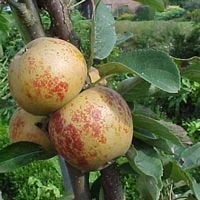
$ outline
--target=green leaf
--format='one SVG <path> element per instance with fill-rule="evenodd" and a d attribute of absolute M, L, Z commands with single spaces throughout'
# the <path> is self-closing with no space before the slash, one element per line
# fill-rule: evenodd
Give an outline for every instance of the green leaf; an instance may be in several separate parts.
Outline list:
<path fill-rule="evenodd" d="M 135 114 L 139 114 L 144 115 L 151 118 L 155 119 L 159 119 L 158 115 L 149 108 L 144 106 L 144 105 L 139 104 L 135 103 L 134 106 L 133 113 Z"/>
<path fill-rule="evenodd" d="M 7 172 L 12 171 L 33 161 L 36 160 L 44 159 L 49 158 L 50 154 L 49 156 L 46 151 L 39 145 L 34 143 L 26 142 L 18 142 L 7 146 L 4 148 L 0 150 L 0 173 L 4 173 Z"/>
<path fill-rule="evenodd" d="M 163 123 L 164 122 L 160 120 L 156 120 L 152 118 L 148 117 L 144 115 L 136 114 L 134 114 L 133 117 L 133 121 L 134 127 L 148 132 L 152 132 L 154 134 L 158 137 L 164 139 L 166 139 L 172 142 L 172 143 L 183 147 L 183 145 L 179 139 L 170 128 Z"/>
<path fill-rule="evenodd" d="M 181 74 L 182 76 L 187 78 L 193 81 L 195 81 L 199 83 L 200 83 L 200 57 L 192 57 L 194 58 L 186 59 L 176 59 L 176 64 L 177 62 L 181 71 Z"/>
<path fill-rule="evenodd" d="M 182 168 L 180 166 L 176 161 L 173 161 L 172 164 L 172 166 L 170 174 L 170 178 L 172 178 L 174 182 L 184 181 L 190 188 L 193 192 L 195 196 L 198 200 L 200 200 L 200 184 L 196 182 L 196 180 L 188 173 Z"/>
<path fill-rule="evenodd" d="M 112 74 L 124 73 L 128 73 L 132 74 L 135 72 L 132 69 L 120 63 L 114 62 L 110 62 L 105 64 L 99 65 L 97 67 L 99 71 L 100 76 L 103 78 L 107 76 L 114 75 Z"/>
<path fill-rule="evenodd" d="M 162 180 L 161 179 L 163 172 L 163 170 L 162 163 L 157 152 L 151 147 L 148 145 L 144 144 L 142 145 L 138 145 L 134 148 L 135 147 L 130 148 L 127 154 L 128 159 L 130 163 L 134 170 L 140 174 L 153 177 L 156 181 L 156 183 L 158 183 Z"/>
<path fill-rule="evenodd" d="M 162 188 L 162 186 L 161 182 L 159 183 L 160 184 L 156 183 L 155 179 L 152 179 L 154 178 L 148 176 L 140 175 L 136 182 L 136 185 L 137 189 L 140 193 L 143 198 L 143 199 L 148 200 L 158 200 L 160 196 L 160 192 Z"/>
<path fill-rule="evenodd" d="M 171 163 L 171 168 L 170 172 L 168 172 L 171 179 L 173 179 L 174 182 L 184 181 L 186 182 L 188 181 L 188 177 L 187 174 L 174 159 Z"/>
<path fill-rule="evenodd" d="M 163 1 L 161 0 L 135 0 L 143 4 L 148 5 L 156 10 L 162 12 L 160 11 L 164 11 L 165 7 L 165 5 Z"/>
<path fill-rule="evenodd" d="M 157 147 L 156 148 L 161 150 L 169 154 L 173 154 L 177 152 L 174 152 L 174 144 L 173 144 L 166 140 L 161 138 L 156 137 L 153 133 L 148 132 L 141 130 L 135 130 L 134 133 L 134 137 L 148 144 L 153 147 Z"/>
<path fill-rule="evenodd" d="M 194 145 L 190 147 L 189 147 L 183 151 L 181 155 L 181 159 L 183 162 L 182 167 L 186 170 L 200 166 L 200 142 L 199 142 Z"/>
<path fill-rule="evenodd" d="M 167 127 L 170 131 L 171 132 L 178 137 L 183 144 L 186 144 L 191 145 L 192 143 L 191 139 L 188 137 L 188 133 L 180 126 L 172 123 L 170 122 L 168 122 L 161 120 L 162 124 Z"/>
<path fill-rule="evenodd" d="M 197 199 L 198 200 L 200 200 L 200 184 L 196 182 L 196 180 L 188 174 L 188 175 L 190 182 L 190 187 L 192 190 L 194 194 Z"/>
<path fill-rule="evenodd" d="M 5 16 L 1 13 L 0 14 L 0 30 L 1 34 L 6 35 L 7 37 L 8 33 L 8 32 L 10 28 L 9 24 L 10 25 L 9 19 L 8 21 Z"/>
<path fill-rule="evenodd" d="M 127 162 L 122 164 L 118 167 L 120 171 L 120 174 L 134 174 L 135 175 L 136 174 L 132 167 L 131 167 L 129 162 Z"/>
<path fill-rule="evenodd" d="M 121 63 L 126 66 L 130 68 L 139 76 L 148 82 L 165 91 L 171 93 L 177 93 L 180 88 L 180 74 L 178 69 L 176 65 L 173 61 L 168 55 L 163 52 L 156 50 L 148 49 L 150 50 L 139 50 L 122 54 L 115 59 L 114 61 Z"/>
<path fill-rule="evenodd" d="M 122 95 L 125 100 L 129 102 L 133 102 L 134 101 L 148 96 L 149 94 L 149 90 L 151 85 L 147 82 L 139 77 L 132 77 L 130 78 L 125 80 L 119 83 L 117 87 L 118 87 L 117 91 Z"/>
<path fill-rule="evenodd" d="M 162 188 L 162 183 L 161 178 L 163 174 L 163 168 L 162 163 L 157 152 L 151 147 L 147 145 L 143 144 L 139 145 L 138 145 L 134 148 L 135 147 L 130 148 L 127 154 L 130 163 L 134 170 L 140 174 L 140 177 L 138 185 L 139 186 L 139 190 L 143 192 L 145 191 L 144 195 L 149 197 L 145 199 L 150 199 L 154 200 L 159 198 L 160 192 Z M 146 186 L 149 185 L 148 187 Z"/>
<path fill-rule="evenodd" d="M 117 36 L 116 46 L 117 45 L 119 45 L 123 43 L 129 39 L 133 37 L 133 33 L 131 32 L 124 32 L 124 33 Z"/>
<path fill-rule="evenodd" d="M 111 13 L 107 6 L 100 2 L 97 6 L 95 11 L 95 15 L 94 19 L 92 35 L 92 49 L 94 45 L 94 58 L 99 59 L 101 60 L 105 58 L 110 54 L 114 47 L 117 38 L 115 30 L 115 22 L 114 18 Z"/>

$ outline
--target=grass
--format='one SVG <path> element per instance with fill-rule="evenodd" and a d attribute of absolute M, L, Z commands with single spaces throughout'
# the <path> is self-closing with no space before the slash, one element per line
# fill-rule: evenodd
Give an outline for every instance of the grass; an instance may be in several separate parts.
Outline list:
<path fill-rule="evenodd" d="M 180 33 L 188 35 L 190 34 L 193 28 L 191 22 L 186 22 L 164 21 L 116 21 L 116 32 L 120 34 L 124 32 L 131 32 L 133 33 L 133 37 L 123 44 L 122 47 L 125 50 L 129 50 L 147 48 L 155 48 L 164 51 L 168 53 L 172 44 L 172 42 L 174 38 L 174 33 Z"/>
<path fill-rule="evenodd" d="M 185 22 L 167 21 L 130 21 L 126 20 L 128 21 L 116 21 L 115 28 L 116 26 L 116 32 L 119 33 L 123 33 L 124 31 L 128 31 L 134 33 L 134 34 L 138 34 L 146 31 L 150 31 L 155 33 L 156 34 L 161 34 L 166 33 L 169 31 L 173 31 L 177 29 L 179 29 L 183 32 L 182 33 L 188 34 L 191 32 L 192 28 L 192 23 L 188 21 L 189 22 Z"/>

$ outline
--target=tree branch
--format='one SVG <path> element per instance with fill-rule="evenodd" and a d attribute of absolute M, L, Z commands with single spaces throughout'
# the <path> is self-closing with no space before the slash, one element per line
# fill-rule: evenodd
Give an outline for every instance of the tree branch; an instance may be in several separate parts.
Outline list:
<path fill-rule="evenodd" d="M 7 2 L 10 6 L 12 10 L 14 15 L 20 31 L 26 43 L 27 43 L 30 41 L 39 37 L 45 36 L 45 33 L 42 26 L 39 15 L 37 10 L 37 6 L 34 2 L 34 1 L 29 0 L 25 0 L 23 3 L 17 2 L 13 0 L 7 0 Z"/>
<path fill-rule="evenodd" d="M 87 175 L 83 173 L 79 170 L 71 166 L 70 164 L 66 163 L 67 165 L 70 177 L 72 186 L 73 188 L 75 199 L 73 200 L 91 200 L 90 192 L 89 187 L 89 179 L 88 175 Z"/>
<path fill-rule="evenodd" d="M 71 41 L 72 39 L 72 27 L 71 22 L 69 16 L 69 11 L 63 1 L 64 0 L 47 0 L 45 1 L 44 2 L 45 6 L 49 13 L 53 24 L 53 34 L 59 38 L 60 38 L 67 41 Z"/>
<path fill-rule="evenodd" d="M 101 171 L 101 181 L 104 192 L 104 199 L 107 200 L 124 200 L 124 196 L 122 186 L 120 180 L 119 173 L 116 166 L 113 164 L 102 170 Z"/>

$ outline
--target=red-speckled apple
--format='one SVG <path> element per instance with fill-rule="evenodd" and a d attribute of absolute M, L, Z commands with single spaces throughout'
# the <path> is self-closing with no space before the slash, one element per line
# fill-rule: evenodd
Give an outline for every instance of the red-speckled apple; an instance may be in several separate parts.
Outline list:
<path fill-rule="evenodd" d="M 9 84 L 12 95 L 19 105 L 21 107 L 28 112 L 37 115 L 45 115 L 54 112 L 75 97 L 82 89 L 87 76 L 87 68 L 85 60 L 83 56 L 77 48 L 71 44 L 63 40 L 49 37 L 41 37 L 30 42 L 26 47 L 16 54 L 10 65 L 8 74 Z"/>
<path fill-rule="evenodd" d="M 45 127 L 47 123 L 47 117 L 43 116 L 35 116 L 27 112 L 20 108 L 18 108 L 14 113 L 12 117 L 11 118 L 9 125 L 9 136 L 11 143 L 19 142 L 22 141 L 26 141 L 36 143 L 40 145 L 49 152 L 54 152 L 55 150 L 51 142 L 50 142 L 47 130 L 45 130 Z"/>
<path fill-rule="evenodd" d="M 52 115 L 49 122 L 49 134 L 53 144 L 59 153 L 72 165 L 83 171 L 87 171 L 100 169 L 107 165 L 109 162 L 118 157 L 125 154 L 131 145 L 133 133 L 133 126 L 131 113 L 127 104 L 119 94 L 113 90 L 102 86 L 98 86 L 88 89 L 79 94 L 78 96 Z"/>

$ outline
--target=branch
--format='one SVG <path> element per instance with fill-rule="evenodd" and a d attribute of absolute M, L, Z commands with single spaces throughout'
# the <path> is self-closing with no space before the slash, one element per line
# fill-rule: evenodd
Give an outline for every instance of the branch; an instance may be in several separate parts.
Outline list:
<path fill-rule="evenodd" d="M 67 41 L 72 41 L 73 38 L 71 21 L 69 17 L 69 11 L 63 1 L 64 0 L 47 0 L 45 1 L 44 2 L 45 6 L 49 13 L 52 21 L 53 27 L 53 34 L 59 38 L 60 38 Z"/>
<path fill-rule="evenodd" d="M 36 5 L 35 1 L 27 0 L 24 1 L 24 3 L 17 2 L 13 0 L 7 0 L 7 2 L 10 6 L 13 12 L 13 16 L 14 15 L 20 31 L 26 43 L 27 43 L 30 41 L 39 37 L 45 36 L 45 35 L 40 19 L 37 9 L 37 5 Z"/>
<path fill-rule="evenodd" d="M 73 188 L 75 199 L 73 200 L 91 200 L 91 198 L 89 188 L 89 179 L 88 175 L 87 175 L 83 173 L 79 170 L 71 166 L 70 164 L 66 163 L 66 165 L 67 165 L 70 177 L 72 186 Z"/>
<path fill-rule="evenodd" d="M 122 186 L 120 181 L 119 172 L 114 164 L 111 165 L 101 171 L 101 176 L 102 174 L 101 181 L 103 187 L 104 193 L 104 199 L 107 200 L 124 200 L 124 196 Z"/>

